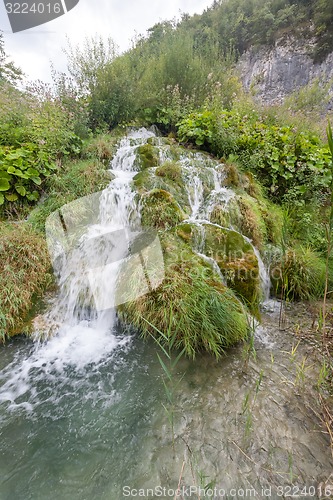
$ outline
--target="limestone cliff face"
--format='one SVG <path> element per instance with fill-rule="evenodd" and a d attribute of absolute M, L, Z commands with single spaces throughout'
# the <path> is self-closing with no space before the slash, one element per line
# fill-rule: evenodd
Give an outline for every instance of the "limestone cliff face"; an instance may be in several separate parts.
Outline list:
<path fill-rule="evenodd" d="M 324 82 L 333 79 L 333 53 L 329 54 L 325 60 L 319 64 L 314 64 L 312 59 L 309 55 L 313 46 L 313 41 L 306 40 L 299 40 L 291 37 L 278 40 L 273 47 L 252 48 L 242 55 L 238 63 L 238 68 L 244 85 L 247 90 L 253 90 L 256 96 L 264 102 L 271 103 L 277 103 L 282 101 L 285 96 L 305 85 L 311 82 L 313 79 L 318 78 Z M 332 99 L 330 101 L 329 108 L 333 108 L 333 84 L 331 90 Z"/>

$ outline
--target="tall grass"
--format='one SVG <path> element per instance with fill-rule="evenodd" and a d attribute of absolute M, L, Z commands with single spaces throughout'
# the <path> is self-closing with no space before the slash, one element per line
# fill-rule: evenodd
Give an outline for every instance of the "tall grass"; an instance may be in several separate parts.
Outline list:
<path fill-rule="evenodd" d="M 169 237 L 164 243 L 164 247 L 167 251 L 165 277 L 163 283 L 153 292 L 136 300 L 122 305 L 119 309 L 120 316 L 141 331 L 144 336 L 151 334 L 159 338 L 158 331 L 163 332 L 167 331 L 169 327 L 169 313 L 172 308 L 172 327 L 177 334 L 173 344 L 175 349 L 185 350 L 186 355 L 192 358 L 200 351 L 207 351 L 219 358 L 225 349 L 246 337 L 248 329 L 246 314 L 240 302 L 231 291 L 215 278 L 210 267 L 203 264 L 202 260 L 178 240 Z M 137 280 L 132 276 L 134 288 Z"/>
<path fill-rule="evenodd" d="M 27 225 L 7 224 L 1 223 L 0 248 L 0 263 L 1 267 L 0 280 L 0 338 L 3 342 L 9 335 L 19 332 L 24 323 L 25 318 L 32 306 L 35 299 L 51 281 L 50 264 L 47 248 L 45 240 Z"/>
<path fill-rule="evenodd" d="M 275 258 L 271 268 L 271 277 L 276 290 L 277 295 L 282 299 L 287 300 L 309 300 L 312 298 L 318 298 L 323 296 L 324 292 L 325 268 L 324 260 L 315 252 L 309 248 L 301 246 L 297 246 L 293 248 L 289 247 L 284 250 L 280 257 Z"/>

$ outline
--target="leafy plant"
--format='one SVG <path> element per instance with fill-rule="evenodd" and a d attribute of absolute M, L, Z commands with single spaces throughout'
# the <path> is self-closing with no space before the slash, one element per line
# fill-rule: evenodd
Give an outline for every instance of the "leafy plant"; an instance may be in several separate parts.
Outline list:
<path fill-rule="evenodd" d="M 266 188 L 269 195 L 274 201 L 283 202 L 293 202 L 297 200 L 310 200 L 324 192 L 329 184 L 329 170 L 330 154 L 329 149 L 322 144 L 319 137 L 310 132 L 304 132 L 296 133 L 291 126 L 282 126 L 266 123 L 256 115 L 250 116 L 243 116 L 234 110 L 222 110 L 218 113 L 207 110 L 191 113 L 178 123 L 178 138 L 183 142 L 191 142 L 221 157 L 226 157 L 233 155 L 245 170 L 251 170 Z"/>
<path fill-rule="evenodd" d="M 14 149 L 13 147 L 0 146 L 0 205 L 4 204 L 5 200 L 12 202 L 16 201 L 20 197 L 25 197 L 30 201 L 36 201 L 39 197 L 38 186 L 42 185 L 42 179 L 46 177 L 58 167 L 53 162 L 52 164 L 46 154 L 38 149 L 36 145 L 32 143 L 28 143 L 23 147 Z"/>

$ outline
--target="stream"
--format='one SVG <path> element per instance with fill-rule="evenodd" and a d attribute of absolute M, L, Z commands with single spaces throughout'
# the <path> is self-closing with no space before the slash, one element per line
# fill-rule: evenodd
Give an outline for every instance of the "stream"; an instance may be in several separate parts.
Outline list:
<path fill-rule="evenodd" d="M 156 135 L 145 129 L 131 133 L 123 139 L 111 165 L 114 178 L 107 189 L 96 198 L 91 198 L 99 207 L 98 213 L 89 210 L 89 223 L 83 232 L 73 220 L 73 212 L 62 212 L 68 233 L 50 248 L 61 290 L 43 319 L 57 332 L 45 341 L 16 337 L 0 349 L 0 500 L 118 500 L 122 498 L 174 498 L 178 484 L 183 488 L 181 498 L 287 498 L 292 495 L 301 498 L 320 498 L 318 486 L 327 481 L 333 470 L 329 441 L 319 420 L 316 387 L 319 368 L 310 346 L 300 344 L 290 330 L 281 331 L 278 327 L 279 303 L 267 299 L 268 275 L 258 253 L 264 303 L 263 323 L 256 328 L 251 353 L 242 344 L 232 348 L 218 361 L 207 355 L 198 355 L 195 361 L 182 358 L 173 373 L 172 384 L 175 394 L 173 410 L 168 404 L 163 384 L 164 373 L 157 356 L 158 348 L 153 341 L 143 341 L 135 332 L 122 330 L 113 308 L 118 302 L 115 284 L 121 260 L 127 258 L 129 246 L 140 230 L 140 219 L 131 185 L 135 170 L 135 148 Z M 203 212 L 201 180 L 194 174 L 189 186 L 190 222 L 203 226 L 209 222 L 209 202 Z M 214 185 L 210 198 L 217 197 L 227 203 L 234 194 L 221 186 L 221 180 L 213 171 Z M 50 221 L 59 233 L 64 222 Z M 112 241 L 104 236 L 111 232 L 117 234 Z M 66 249 L 69 234 L 73 251 Z M 186 169 L 190 169 L 190 162 L 183 159 Z M 174 433 L 170 424 L 171 413 L 174 421 Z M 196 251 L 202 252 L 199 241 Z M 104 302 L 106 290 L 109 298 Z"/>

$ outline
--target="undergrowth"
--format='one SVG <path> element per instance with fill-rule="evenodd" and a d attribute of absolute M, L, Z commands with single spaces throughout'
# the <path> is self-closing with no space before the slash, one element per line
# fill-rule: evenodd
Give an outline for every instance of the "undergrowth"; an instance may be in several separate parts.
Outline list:
<path fill-rule="evenodd" d="M 2 224 L 0 239 L 0 259 L 2 271 L 0 275 L 0 340 L 5 341 L 6 337 L 15 333 L 19 333 L 25 319 L 35 300 L 52 281 L 49 257 L 45 240 L 26 224 Z"/>

